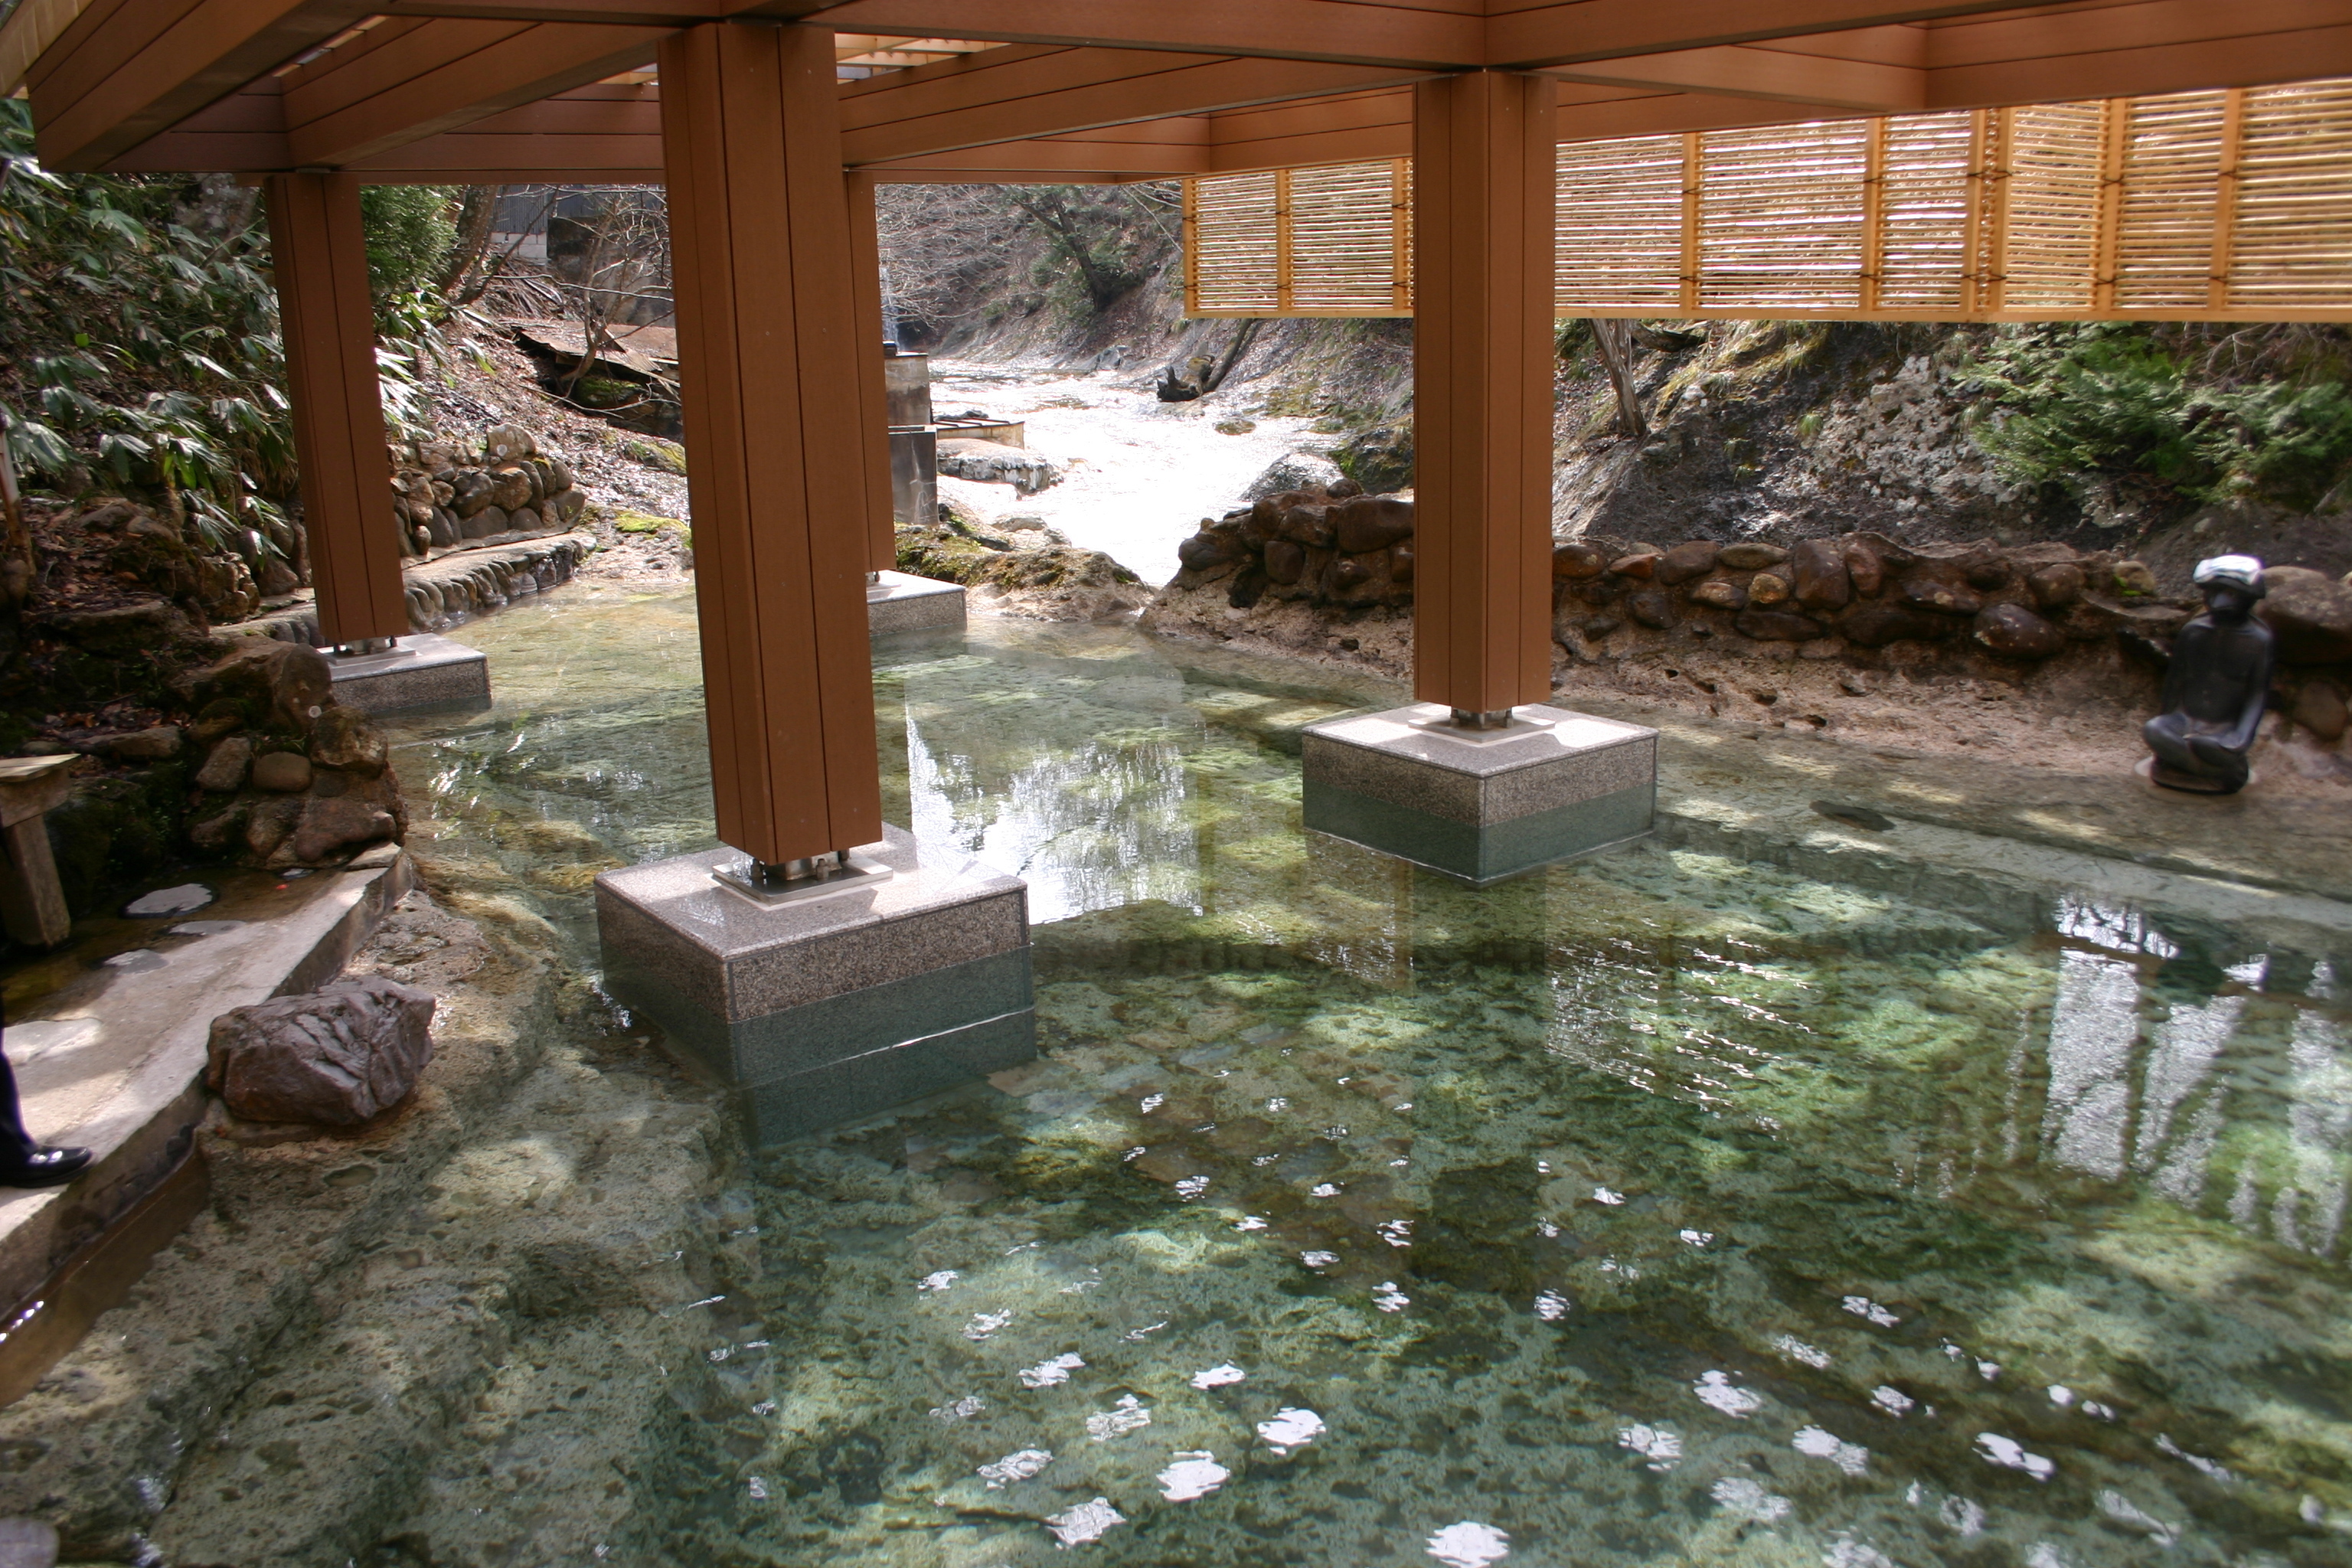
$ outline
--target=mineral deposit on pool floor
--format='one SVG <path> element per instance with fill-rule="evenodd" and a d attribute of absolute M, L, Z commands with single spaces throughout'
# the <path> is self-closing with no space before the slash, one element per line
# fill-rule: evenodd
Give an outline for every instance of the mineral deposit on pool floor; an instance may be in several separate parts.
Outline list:
<path fill-rule="evenodd" d="M 600 1539 L 615 1562 L 992 1568 L 1087 1557 L 1115 1563 L 1926 1564 L 2339 1564 L 2352 1524 L 2343 1224 L 2352 1116 L 2351 953 L 2101 908 L 2060 888 L 1989 912 L 1921 875 L 1905 898 L 1650 845 L 1475 892 L 1299 829 L 1295 731 L 1367 695 L 1102 628 L 976 624 L 970 637 L 887 655 L 877 683 L 889 816 L 1032 879 L 1042 1055 L 982 1084 L 747 1159 L 681 1299 L 646 1323 L 695 1342 L 622 1405 L 659 1437 L 626 1487 L 626 1538 Z M 406 724 L 403 755 L 441 858 L 504 868 L 550 952 L 593 964 L 585 868 L 709 843 L 690 608 L 686 599 L 574 591 L 480 628 L 500 674 L 491 713 Z M 416 1540 L 501 1539 L 569 1496 L 560 1451 L 536 1495 L 465 1492 L 487 1515 L 418 1516 Z M 525 1319 L 512 1362 L 550 1352 Z"/>

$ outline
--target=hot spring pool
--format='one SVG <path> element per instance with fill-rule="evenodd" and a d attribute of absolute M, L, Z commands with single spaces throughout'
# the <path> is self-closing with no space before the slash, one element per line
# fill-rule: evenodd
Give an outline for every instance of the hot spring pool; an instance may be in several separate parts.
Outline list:
<path fill-rule="evenodd" d="M 2352 1344 L 2344 1221 L 2352 1135 L 2352 928 L 2178 918 L 2062 885 L 1995 905 L 1922 874 L 1901 893 L 1809 879 L 1665 840 L 1477 892 L 1298 829 L 1297 726 L 1389 694 L 1155 644 L 1130 630 L 994 624 L 876 650 L 888 816 L 1029 879 L 1039 982 L 1040 1058 L 983 1084 L 751 1158 L 719 1285 L 698 1301 L 702 1360 L 667 1369 L 661 1470 L 631 1480 L 637 1545 L 598 1547 L 618 1562 L 990 1568 L 1020 1563 L 1474 1565 L 2341 1563 L 2352 1542 Z M 593 871 L 711 844 L 691 598 L 575 586 L 467 630 L 493 658 L 500 704 L 482 716 L 406 721 L 398 760 L 443 865 L 490 859 L 536 900 L 573 963 L 594 965 Z"/>

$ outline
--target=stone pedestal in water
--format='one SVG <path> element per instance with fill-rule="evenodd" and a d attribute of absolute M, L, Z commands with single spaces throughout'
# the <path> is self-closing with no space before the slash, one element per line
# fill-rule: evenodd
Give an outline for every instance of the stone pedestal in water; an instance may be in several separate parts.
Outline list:
<path fill-rule="evenodd" d="M 881 636 L 898 632 L 962 628 L 966 620 L 966 593 L 962 585 L 892 571 L 880 572 L 866 590 L 870 635 Z"/>
<path fill-rule="evenodd" d="M 864 1116 L 1032 1058 L 1035 1047 L 1025 883 L 955 853 L 919 850 L 910 834 L 890 827 L 884 841 L 856 851 L 891 868 L 889 876 L 766 902 L 713 879 L 713 870 L 743 861 L 741 852 L 722 848 L 606 873 L 596 879 L 598 920 L 608 987 L 617 999 L 659 1022 L 680 1047 L 740 1093 L 755 1142 L 766 1143 Z"/>
<path fill-rule="evenodd" d="M 465 710 L 490 706 L 491 699 L 486 658 L 481 651 L 435 633 L 412 633 L 400 637 L 395 647 L 378 652 L 348 655 L 328 652 L 335 699 L 346 706 L 373 714 L 432 710 Z"/>
<path fill-rule="evenodd" d="M 1651 830 L 1655 801 L 1656 731 L 1538 705 L 1517 708 L 1506 729 L 1474 731 L 1451 724 L 1449 710 L 1429 703 L 1309 725 L 1303 734 L 1304 825 L 1480 885 L 1643 837 Z"/>

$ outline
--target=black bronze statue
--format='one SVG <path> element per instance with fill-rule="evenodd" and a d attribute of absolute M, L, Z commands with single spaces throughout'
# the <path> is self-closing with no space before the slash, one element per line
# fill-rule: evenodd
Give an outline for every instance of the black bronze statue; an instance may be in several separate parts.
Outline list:
<path fill-rule="evenodd" d="M 2144 736 L 2154 755 L 2151 782 L 2168 788 L 2196 793 L 2232 794 L 2245 786 L 2250 775 L 2248 754 L 2265 709 L 2276 658 L 2272 630 L 2252 614 L 2264 591 L 2262 562 L 2244 555 L 2224 555 L 2200 562 L 2193 574 L 2208 611 L 2187 624 L 2176 638 L 2161 696 L 2164 710 L 2145 724 Z"/>

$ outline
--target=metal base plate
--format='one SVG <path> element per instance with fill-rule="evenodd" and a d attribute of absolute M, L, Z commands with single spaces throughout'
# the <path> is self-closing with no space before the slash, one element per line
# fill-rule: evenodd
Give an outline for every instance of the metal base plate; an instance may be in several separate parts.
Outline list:
<path fill-rule="evenodd" d="M 854 850 L 847 857 L 848 865 L 832 870 L 823 877 L 814 877 L 777 887 L 752 879 L 749 858 L 711 869 L 712 879 L 732 891 L 762 905 L 772 906 L 875 884 L 893 877 L 891 867 Z"/>

